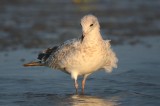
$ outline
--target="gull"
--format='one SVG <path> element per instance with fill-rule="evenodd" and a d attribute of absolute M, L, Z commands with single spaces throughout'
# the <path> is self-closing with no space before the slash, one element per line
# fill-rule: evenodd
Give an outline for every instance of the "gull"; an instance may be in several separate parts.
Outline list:
<path fill-rule="evenodd" d="M 116 55 L 111 48 L 110 41 L 111 40 L 103 40 L 103 39 L 100 32 L 100 26 L 97 18 L 93 15 L 89 14 L 90 15 L 85 15 L 81 20 L 82 32 L 82 36 L 78 38 L 72 39 L 65 42 L 58 46 L 54 46 L 53 48 L 49 48 L 41 52 L 38 56 L 39 61 L 31 62 L 24 64 L 24 66 L 46 66 L 51 68 L 60 70 L 70 75 L 72 76 L 70 77 L 74 80 L 74 84 L 76 91 L 77 94 L 78 92 L 78 81 L 77 83 L 78 76 L 83 76 L 82 85 L 82 93 L 84 93 L 85 83 L 88 76 L 94 72 L 99 70 L 100 69 L 105 69 L 105 71 L 109 73 L 112 72 L 112 68 L 117 68 L 117 64 L 118 60 L 116 56 Z"/>

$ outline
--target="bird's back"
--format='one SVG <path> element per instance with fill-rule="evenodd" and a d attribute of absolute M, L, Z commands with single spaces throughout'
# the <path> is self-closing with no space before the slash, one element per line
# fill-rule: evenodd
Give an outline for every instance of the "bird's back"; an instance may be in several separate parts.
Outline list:
<path fill-rule="evenodd" d="M 73 40 L 69 40 L 65 42 L 59 46 L 58 47 L 55 52 L 54 50 L 45 62 L 46 65 L 52 68 L 64 70 L 62 69 L 65 69 L 68 64 L 66 63 L 70 61 L 71 63 L 73 60 L 71 62 L 70 59 L 72 59 L 75 53 L 80 46 L 81 45 L 80 43 L 80 39 L 71 39 Z"/>

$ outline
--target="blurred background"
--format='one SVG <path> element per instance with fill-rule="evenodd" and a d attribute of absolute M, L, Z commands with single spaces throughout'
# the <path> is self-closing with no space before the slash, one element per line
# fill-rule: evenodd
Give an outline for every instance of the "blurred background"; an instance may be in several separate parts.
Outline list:
<path fill-rule="evenodd" d="M 41 47 L 39 48 L 45 47 L 52 46 L 56 44 L 61 43 L 66 40 L 77 37 L 81 35 L 80 19 L 87 14 L 93 14 L 97 16 L 100 22 L 101 26 L 101 32 L 105 38 L 112 39 L 112 44 L 116 45 L 120 45 L 126 43 L 133 45 L 140 43 L 144 43 L 137 38 L 141 37 L 152 36 L 152 37 L 160 35 L 160 11 L 159 13 L 160 5 L 160 0 L 119 0 L 121 1 L 113 0 L 57 0 L 0 0 L 0 50 L 5 50 L 9 48 L 14 49 L 21 48 L 34 48 Z M 148 46 L 152 45 L 146 44 Z"/>
<path fill-rule="evenodd" d="M 116 106 L 160 106 L 160 37 L 160 0 L 0 0 L 0 105 L 3 106 Z M 101 27 L 101 32 L 104 39 L 112 39 L 111 44 L 113 49 L 116 53 L 119 60 L 117 69 L 114 69 L 112 73 L 107 74 L 103 71 L 97 72 L 89 76 L 87 80 L 85 95 L 74 95 L 74 89 L 73 82 L 69 75 L 64 74 L 63 72 L 44 67 L 37 67 L 25 68 L 21 65 L 30 61 L 36 60 L 38 53 L 43 49 L 57 45 L 67 40 L 81 36 L 81 32 L 80 19 L 87 14 L 92 14 L 98 17 Z M 81 79 L 80 77 L 79 84 L 80 84 Z"/>

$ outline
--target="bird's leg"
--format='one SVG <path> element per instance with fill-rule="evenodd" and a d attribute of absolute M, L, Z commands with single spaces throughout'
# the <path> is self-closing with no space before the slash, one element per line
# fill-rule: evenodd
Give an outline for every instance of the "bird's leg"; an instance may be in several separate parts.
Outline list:
<path fill-rule="evenodd" d="M 76 94 L 78 94 L 78 81 L 77 83 L 78 73 L 77 75 L 76 71 L 73 71 L 71 74 L 71 76 L 74 80 L 74 85 L 76 90 Z"/>
<path fill-rule="evenodd" d="M 77 80 L 75 80 L 75 83 L 74 86 L 75 84 L 76 94 L 78 94 L 78 84 Z"/>
<path fill-rule="evenodd" d="M 85 75 L 84 76 L 84 77 L 82 81 L 82 94 L 84 94 L 84 91 L 86 80 L 88 76 L 89 75 L 91 74 L 87 74 Z"/>
<path fill-rule="evenodd" d="M 84 89 L 86 80 L 85 77 L 82 81 L 82 94 L 84 94 Z"/>

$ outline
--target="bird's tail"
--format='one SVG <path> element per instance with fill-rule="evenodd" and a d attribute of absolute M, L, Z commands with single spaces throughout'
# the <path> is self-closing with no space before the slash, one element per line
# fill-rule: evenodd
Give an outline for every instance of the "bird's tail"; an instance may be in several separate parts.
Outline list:
<path fill-rule="evenodd" d="M 46 65 L 40 62 L 42 61 L 39 61 L 35 62 L 30 62 L 22 65 L 25 67 L 34 66 L 44 66 Z"/>

